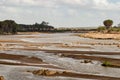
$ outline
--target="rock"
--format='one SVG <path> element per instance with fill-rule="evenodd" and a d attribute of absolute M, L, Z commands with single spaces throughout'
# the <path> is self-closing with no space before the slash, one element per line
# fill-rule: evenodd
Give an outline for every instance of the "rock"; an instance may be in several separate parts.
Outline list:
<path fill-rule="evenodd" d="M 68 46 L 67 42 L 66 44 L 63 44 L 67 46 Z"/>
<path fill-rule="evenodd" d="M 120 45 L 118 45 L 116 46 L 120 48 Z"/>
<path fill-rule="evenodd" d="M 40 69 L 42 70 L 33 71 L 32 73 L 36 75 L 44 75 L 44 71 L 46 70 Z"/>
<path fill-rule="evenodd" d="M 0 45 L 1 46 L 2 46 L 1 42 Z"/>
<path fill-rule="evenodd" d="M 63 55 L 60 53 L 57 55 L 61 57 Z"/>
<path fill-rule="evenodd" d="M 45 73 L 46 76 L 51 76 L 57 74 L 57 71 L 54 71 L 46 70 Z"/>
<path fill-rule="evenodd" d="M 81 63 L 92 63 L 92 61 L 90 60 L 83 60 L 85 61 L 81 61 Z"/>
<path fill-rule="evenodd" d="M 3 76 L 0 76 L 0 80 L 5 80 Z"/>
<path fill-rule="evenodd" d="M 47 76 L 51 76 L 57 74 L 57 71 L 49 70 L 45 69 L 47 70 L 42 69 L 41 70 L 33 71 L 32 73 L 36 75 L 40 75 Z"/>
<path fill-rule="evenodd" d="M 59 54 L 59 57 L 65 57 L 65 54 Z"/>
<path fill-rule="evenodd" d="M 63 74 L 71 71 L 62 71 L 60 72 L 59 73 L 59 74 Z"/>
<path fill-rule="evenodd" d="M 29 70 L 28 70 L 25 72 L 33 72 Z"/>
<path fill-rule="evenodd" d="M 70 71 L 56 71 L 56 70 L 48 70 L 48 69 L 35 70 L 35 71 L 32 71 L 32 72 L 34 75 L 39 75 L 39 76 L 56 76 L 56 75 L 62 75 L 62 74 L 65 74 Z M 30 72 L 31 72 L 31 71 Z"/>

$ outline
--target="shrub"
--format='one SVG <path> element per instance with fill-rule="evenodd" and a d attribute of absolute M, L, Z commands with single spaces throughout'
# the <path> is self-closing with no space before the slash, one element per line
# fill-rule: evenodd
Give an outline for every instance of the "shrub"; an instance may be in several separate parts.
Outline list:
<path fill-rule="evenodd" d="M 103 26 L 101 26 L 97 28 L 97 31 L 102 32 L 107 29 Z"/>
<path fill-rule="evenodd" d="M 120 28 L 114 27 L 112 28 L 111 29 L 110 27 L 109 32 L 114 31 L 115 32 L 119 32 L 120 30 Z"/>
<path fill-rule="evenodd" d="M 108 67 L 106 66 L 111 66 L 111 63 L 107 61 L 106 61 L 102 63 L 102 66 Z"/>

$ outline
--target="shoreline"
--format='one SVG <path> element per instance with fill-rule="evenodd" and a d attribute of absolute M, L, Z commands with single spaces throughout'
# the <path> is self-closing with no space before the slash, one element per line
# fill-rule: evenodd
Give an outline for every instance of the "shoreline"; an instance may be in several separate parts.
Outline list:
<path fill-rule="evenodd" d="M 102 40 L 120 40 L 120 33 L 107 33 L 93 32 L 88 32 L 90 33 L 78 34 L 77 36 L 85 38 L 97 39 Z"/>

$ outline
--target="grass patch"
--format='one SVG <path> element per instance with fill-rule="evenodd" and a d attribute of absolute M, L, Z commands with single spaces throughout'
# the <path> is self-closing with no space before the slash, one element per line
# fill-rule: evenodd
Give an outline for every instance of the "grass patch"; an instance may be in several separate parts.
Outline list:
<path fill-rule="evenodd" d="M 113 63 L 106 61 L 104 61 L 101 65 L 101 66 L 108 67 L 116 68 L 120 68 L 120 64 Z"/>
<path fill-rule="evenodd" d="M 113 65 L 109 62 L 107 60 L 106 62 L 105 60 L 102 64 L 102 66 L 109 67 Z"/>

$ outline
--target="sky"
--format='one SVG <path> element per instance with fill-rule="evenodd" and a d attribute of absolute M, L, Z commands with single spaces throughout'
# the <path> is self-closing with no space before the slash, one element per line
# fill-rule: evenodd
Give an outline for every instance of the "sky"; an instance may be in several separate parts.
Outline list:
<path fill-rule="evenodd" d="M 116 24 L 120 23 L 120 0 L 0 0 L 0 21 L 8 19 L 11 20 L 15 20 L 17 23 L 22 24 L 32 24 L 38 22 L 36 23 L 41 23 L 42 21 L 46 21 L 50 23 L 50 25 L 52 25 L 56 27 L 96 27 L 102 25 L 103 25 L 102 22 L 107 19 L 111 19 L 114 21 L 114 25 L 118 25 Z"/>

